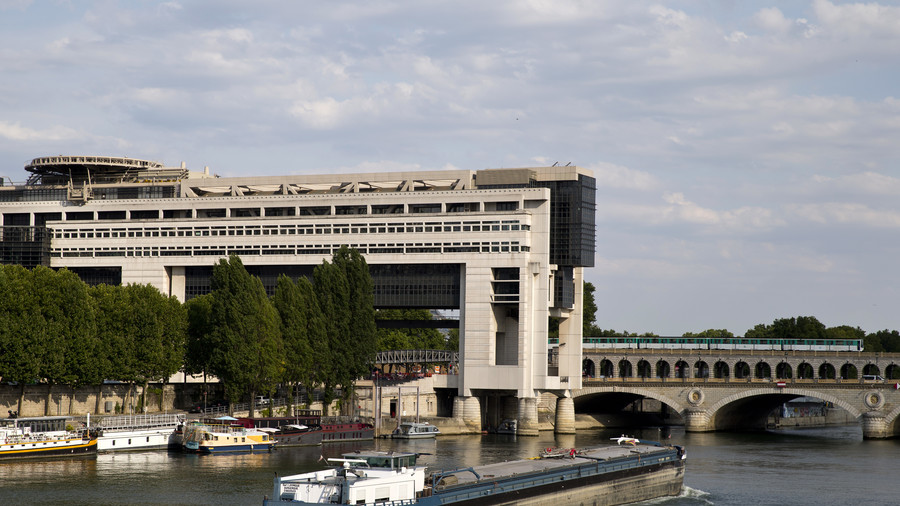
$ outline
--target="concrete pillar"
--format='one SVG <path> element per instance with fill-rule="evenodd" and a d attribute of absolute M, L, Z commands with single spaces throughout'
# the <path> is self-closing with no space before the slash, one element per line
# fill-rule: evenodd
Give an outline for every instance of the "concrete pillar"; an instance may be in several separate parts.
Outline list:
<path fill-rule="evenodd" d="M 481 418 L 481 406 L 480 399 L 475 396 L 468 396 L 463 398 L 462 419 L 468 429 L 479 433 L 482 429 Z"/>
<path fill-rule="evenodd" d="M 526 436 L 539 436 L 539 431 L 537 405 L 537 399 L 533 397 L 527 398 L 519 398 L 518 402 L 517 435 Z"/>
<path fill-rule="evenodd" d="M 707 410 L 698 408 L 690 408 L 685 411 L 684 421 L 686 432 L 707 432 L 714 431 L 714 427 L 711 426 L 710 414 Z"/>
<path fill-rule="evenodd" d="M 863 439 L 884 439 L 892 436 L 888 432 L 888 427 L 884 413 L 880 411 L 871 411 L 863 414 L 861 418 L 862 422 Z"/>
<path fill-rule="evenodd" d="M 570 397 L 561 397 L 557 399 L 556 413 L 555 432 L 558 434 L 575 434 L 575 428 L 574 400 Z"/>
<path fill-rule="evenodd" d="M 457 396 L 453 398 L 452 417 L 459 422 L 463 424 L 463 415 L 464 397 Z"/>

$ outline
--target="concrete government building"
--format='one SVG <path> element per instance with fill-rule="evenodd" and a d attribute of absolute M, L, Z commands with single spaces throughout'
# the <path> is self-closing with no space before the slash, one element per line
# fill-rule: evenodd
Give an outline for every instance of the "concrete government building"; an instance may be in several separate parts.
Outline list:
<path fill-rule="evenodd" d="M 150 284 L 182 301 L 208 292 L 212 266 L 221 258 L 235 253 L 271 293 L 279 275 L 304 276 L 344 244 L 359 250 L 371 267 L 376 307 L 459 310 L 460 368 L 453 385 L 452 411 L 471 426 L 481 425 L 488 409 L 518 420 L 520 433 L 532 433 L 537 423 L 537 396 L 550 391 L 559 397 L 557 416 L 564 426 L 575 422 L 570 390 L 581 388 L 582 270 L 595 264 L 595 180 L 589 171 L 572 166 L 501 169 L 243 177 L 224 178 L 145 160 L 96 156 L 37 157 L 24 167 L 30 174 L 27 183 L 0 185 L 0 263 L 71 269 L 89 284 Z M 548 346 L 548 316 L 560 317 L 560 343 Z"/>

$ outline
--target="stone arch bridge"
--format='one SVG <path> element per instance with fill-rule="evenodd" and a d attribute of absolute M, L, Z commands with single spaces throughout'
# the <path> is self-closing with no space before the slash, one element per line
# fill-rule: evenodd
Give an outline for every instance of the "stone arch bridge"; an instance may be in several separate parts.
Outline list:
<path fill-rule="evenodd" d="M 572 392 L 575 410 L 597 402 L 623 406 L 639 398 L 655 399 L 682 416 L 687 431 L 746 430 L 764 428 L 770 411 L 791 399 L 806 396 L 818 398 L 843 409 L 861 422 L 864 439 L 900 437 L 900 379 L 882 379 L 900 377 L 900 354 L 844 352 L 720 350 L 661 350 L 651 349 L 629 350 L 596 350 L 584 349 L 584 388 Z"/>

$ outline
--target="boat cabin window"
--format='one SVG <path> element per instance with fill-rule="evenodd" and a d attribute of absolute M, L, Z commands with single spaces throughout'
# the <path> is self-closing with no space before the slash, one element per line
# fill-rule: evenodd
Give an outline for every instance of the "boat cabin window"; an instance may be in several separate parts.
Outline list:
<path fill-rule="evenodd" d="M 363 458 L 369 467 L 373 467 L 393 469 L 399 469 L 403 467 L 411 468 L 415 466 L 417 458 L 417 455 L 413 454 L 414 455 L 392 456 L 364 456 Z M 345 455 L 345 458 L 351 458 L 360 459 L 358 455 L 351 454 L 349 455 Z"/>

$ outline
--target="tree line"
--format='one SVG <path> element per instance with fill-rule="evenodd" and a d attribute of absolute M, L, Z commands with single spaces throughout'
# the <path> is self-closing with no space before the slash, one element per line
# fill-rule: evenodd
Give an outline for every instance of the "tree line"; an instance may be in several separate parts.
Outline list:
<path fill-rule="evenodd" d="M 832 327 L 827 327 L 813 316 L 800 316 L 776 319 L 770 324 L 758 324 L 744 333 L 744 338 L 773 339 L 819 340 L 830 339 L 863 339 L 864 350 L 868 352 L 900 352 L 900 331 L 887 329 L 869 333 L 857 326 L 843 325 Z M 595 287 L 590 282 L 584 282 L 584 302 L 583 333 L 584 337 L 660 337 L 656 334 L 649 332 L 640 334 L 624 331 L 620 332 L 613 329 L 606 330 L 596 326 L 596 316 L 597 308 L 594 298 Z M 697 332 L 686 332 L 680 337 L 733 338 L 734 334 L 726 329 L 709 329 Z"/>
<path fill-rule="evenodd" d="M 327 406 L 340 386 L 345 396 L 351 393 L 353 381 L 369 372 L 377 346 L 372 280 L 365 260 L 358 251 L 344 247 L 313 270 L 313 280 L 280 276 L 273 296 L 268 297 L 260 279 L 249 274 L 237 256 L 219 260 L 212 269 L 211 292 L 182 303 L 149 285 L 89 286 L 71 271 L 38 267 L 32 270 L 12 265 L 0 266 L 0 379 L 6 382 L 63 384 L 74 387 L 118 380 L 133 385 L 164 381 L 178 371 L 216 376 L 223 384 L 229 402 L 274 391 L 277 384 L 323 386 Z"/>

